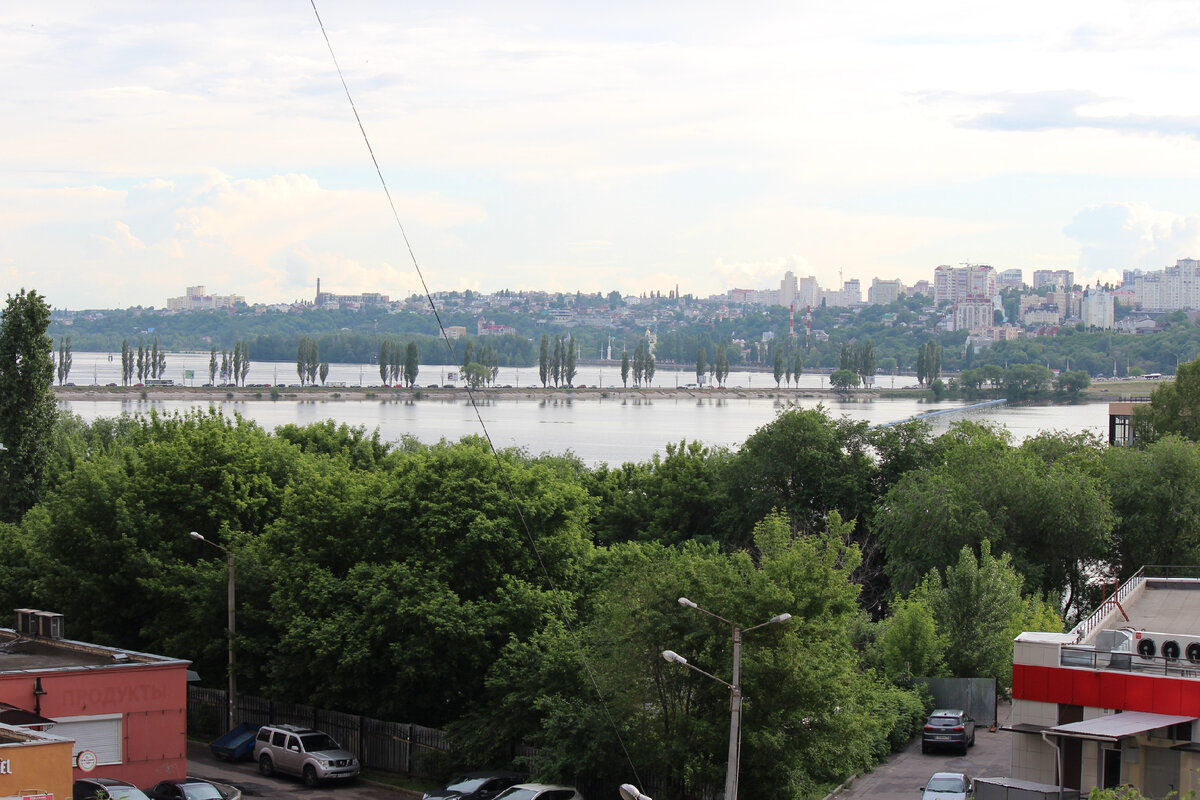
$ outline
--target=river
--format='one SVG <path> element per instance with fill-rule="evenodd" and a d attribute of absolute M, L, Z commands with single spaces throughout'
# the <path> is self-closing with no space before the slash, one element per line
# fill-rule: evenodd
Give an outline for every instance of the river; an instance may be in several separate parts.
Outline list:
<path fill-rule="evenodd" d="M 483 399 L 477 410 L 464 399 L 395 400 L 386 398 L 317 400 L 175 400 L 167 399 L 73 400 L 60 402 L 59 406 L 88 420 L 125 413 L 169 413 L 213 407 L 226 414 L 239 414 L 270 430 L 287 423 L 304 424 L 329 419 L 370 430 L 379 429 L 382 439 L 398 442 L 405 434 L 427 443 L 487 432 L 497 448 L 518 447 L 533 455 L 572 453 L 589 465 L 647 461 L 671 442 L 698 440 L 707 445 L 737 448 L 757 429 L 770 421 L 792 401 L 779 398 L 713 398 L 697 397 L 638 398 L 628 397 Z M 935 431 L 943 431 L 956 419 L 973 419 L 1005 426 L 1016 442 L 1045 430 L 1090 431 L 1103 435 L 1107 430 L 1107 404 L 1097 403 L 1066 406 L 992 406 L 973 408 L 959 401 L 934 402 L 915 398 L 844 400 L 801 398 L 794 402 L 803 408 L 823 403 L 832 416 L 844 415 L 879 426 L 935 411 L 952 410 L 929 419 Z M 89 367 L 81 372 L 78 354 L 70 377 L 79 378 L 94 371 L 99 384 L 119 381 L 119 355 L 114 366 L 103 356 L 82 359 Z M 252 363 L 247 382 L 268 382 L 287 365 L 295 375 L 294 364 Z M 731 374 L 728 385 L 773 386 L 775 381 L 764 372 Z M 358 386 L 359 365 L 331 365 L 329 380 Z M 666 388 L 695 382 L 695 373 L 659 372 L 654 384 Z M 536 376 L 535 368 L 501 373 L 500 381 L 528 386 Z M 207 356 L 168 356 L 169 365 L 188 357 L 207 383 Z M 600 384 L 600 367 L 582 369 L 576 383 Z M 802 385 L 817 387 L 826 376 L 802 375 Z M 422 375 L 434 375 L 446 368 L 422 367 Z M 890 386 L 890 376 L 879 376 L 877 384 Z M 609 385 L 609 370 L 605 366 L 603 385 Z M 898 376 L 897 386 L 911 382 Z"/>

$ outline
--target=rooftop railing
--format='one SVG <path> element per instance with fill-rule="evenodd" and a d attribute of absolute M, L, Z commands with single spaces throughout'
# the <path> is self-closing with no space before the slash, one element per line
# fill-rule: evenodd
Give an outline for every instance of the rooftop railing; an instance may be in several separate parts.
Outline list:
<path fill-rule="evenodd" d="M 1145 572 L 1146 568 L 1142 567 L 1111 595 L 1105 598 L 1103 602 L 1090 614 L 1079 622 L 1070 632 L 1075 635 L 1075 639 L 1077 643 L 1082 641 L 1094 630 L 1099 627 L 1108 616 L 1115 610 L 1121 610 L 1121 603 L 1143 584 L 1146 578 Z"/>

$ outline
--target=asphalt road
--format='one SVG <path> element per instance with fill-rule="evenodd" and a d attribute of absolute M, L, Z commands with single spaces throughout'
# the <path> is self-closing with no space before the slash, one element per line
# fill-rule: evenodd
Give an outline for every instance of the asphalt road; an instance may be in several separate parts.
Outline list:
<path fill-rule="evenodd" d="M 892 755 L 887 762 L 878 766 L 874 772 L 856 779 L 849 788 L 839 795 L 839 800 L 857 800 L 861 798 L 879 798 L 883 800 L 920 800 L 920 791 L 934 772 L 960 772 L 971 778 L 1003 776 L 1010 775 L 1012 733 L 999 730 L 993 733 L 981 727 L 976 733 L 976 745 L 964 756 L 950 753 L 936 752 L 926 755 L 922 754 L 920 737 L 915 738 L 901 751 Z M 1001 704 L 997 710 L 1000 726 L 1007 725 L 1011 715 L 1011 704 Z"/>
<path fill-rule="evenodd" d="M 255 763 L 248 761 L 232 763 L 216 759 L 205 744 L 189 741 L 187 753 L 188 763 L 188 775 L 236 787 L 247 799 L 262 798 L 269 800 L 402 800 L 419 799 L 419 794 L 359 779 L 351 784 L 328 784 L 309 789 L 298 779 L 284 776 L 264 777 L 259 774 Z"/>

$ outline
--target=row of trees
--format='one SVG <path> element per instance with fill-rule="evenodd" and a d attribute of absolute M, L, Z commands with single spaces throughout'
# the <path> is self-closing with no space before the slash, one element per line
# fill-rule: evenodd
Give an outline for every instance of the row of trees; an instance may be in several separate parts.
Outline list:
<path fill-rule="evenodd" d="M 127 340 L 122 341 L 121 351 L 122 381 L 123 385 L 129 386 L 136 374 L 137 383 L 142 384 L 148 379 L 158 379 L 166 374 L 166 351 L 159 348 L 157 336 L 155 337 L 150 348 L 146 347 L 144 340 L 139 339 L 136 350 L 132 348 Z"/>
<path fill-rule="evenodd" d="M 544 388 L 552 384 L 557 388 L 558 386 L 572 387 L 577 374 L 578 346 L 573 335 L 560 334 L 551 339 L 549 334 L 544 334 L 541 339 L 538 358 L 539 378 Z"/>
<path fill-rule="evenodd" d="M 378 361 L 381 380 L 384 385 L 392 385 L 403 381 L 403 385 L 410 388 L 415 385 L 419 371 L 419 351 L 416 341 L 410 341 L 402 348 L 399 343 L 386 339 L 380 345 Z"/>
<path fill-rule="evenodd" d="M 232 383 L 236 385 L 244 385 L 249 370 L 250 360 L 249 342 L 240 341 L 235 343 L 233 351 L 225 350 L 220 351 L 220 359 L 218 363 L 218 350 L 214 345 L 210 350 L 209 373 L 209 383 L 213 385 L 217 383 L 218 374 L 223 383 Z"/>
<path fill-rule="evenodd" d="M 623 386 L 628 387 L 629 379 L 632 375 L 634 387 L 651 386 L 656 372 L 656 359 L 648 340 L 644 339 L 638 342 L 631 361 L 628 351 L 622 354 L 621 375 Z"/>
<path fill-rule="evenodd" d="M 697 352 L 696 368 L 697 382 L 702 384 L 706 371 L 715 385 L 723 387 L 730 371 L 730 362 L 726 345 L 721 345 L 717 348 L 715 361 L 708 362 L 708 354 L 704 348 L 700 347 Z"/>

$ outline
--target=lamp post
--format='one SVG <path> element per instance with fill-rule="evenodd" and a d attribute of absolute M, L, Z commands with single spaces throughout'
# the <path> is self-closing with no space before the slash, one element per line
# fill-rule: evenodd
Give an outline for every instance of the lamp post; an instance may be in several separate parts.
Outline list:
<path fill-rule="evenodd" d="M 730 625 L 732 630 L 733 656 L 732 681 L 727 682 L 689 663 L 685 658 L 670 650 L 663 651 L 662 655 L 665 660 L 681 664 L 726 686 L 731 690 L 731 717 L 725 793 L 725 800 L 737 800 L 737 792 L 740 757 L 741 714 L 742 710 L 741 671 L 741 647 L 743 634 L 769 625 L 788 621 L 792 616 L 787 613 L 777 615 L 765 622 L 754 626 L 743 628 L 729 620 L 699 606 L 685 597 L 681 597 L 677 599 L 681 605 L 694 609 Z"/>
<path fill-rule="evenodd" d="M 193 539 L 203 542 L 220 550 L 225 554 L 227 562 L 227 606 L 228 662 L 228 699 L 227 718 L 228 730 L 233 730 L 236 701 L 235 654 L 234 646 L 235 624 L 235 573 L 234 556 L 232 550 L 207 539 L 200 533 L 193 531 L 188 534 Z"/>

